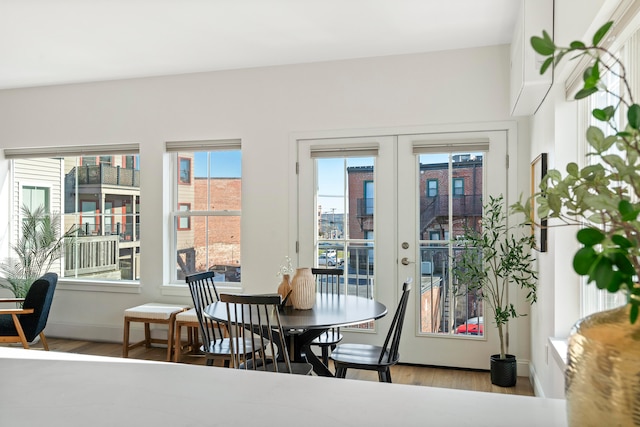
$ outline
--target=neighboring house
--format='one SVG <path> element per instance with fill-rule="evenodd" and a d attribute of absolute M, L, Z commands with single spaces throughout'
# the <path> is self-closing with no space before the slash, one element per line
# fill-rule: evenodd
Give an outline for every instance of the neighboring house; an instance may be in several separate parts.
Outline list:
<path fill-rule="evenodd" d="M 11 229 L 10 243 L 16 242 L 21 235 L 22 207 L 26 207 L 31 211 L 42 205 L 47 213 L 62 212 L 61 200 L 60 196 L 63 190 L 62 183 L 60 178 L 63 172 L 62 160 L 58 159 L 24 159 L 13 163 L 13 190 L 11 194 L 13 211 L 21 214 L 11 216 Z M 59 263 L 54 263 L 54 271 L 60 273 Z M 9 256 L 14 257 L 11 252 Z"/>
<path fill-rule="evenodd" d="M 100 278 L 134 280 L 139 278 L 140 226 L 140 174 L 138 157 L 131 155 L 68 157 L 64 159 L 65 171 L 64 183 L 65 187 L 65 230 L 77 229 L 77 238 L 75 247 L 65 246 L 65 277 L 91 276 Z"/>

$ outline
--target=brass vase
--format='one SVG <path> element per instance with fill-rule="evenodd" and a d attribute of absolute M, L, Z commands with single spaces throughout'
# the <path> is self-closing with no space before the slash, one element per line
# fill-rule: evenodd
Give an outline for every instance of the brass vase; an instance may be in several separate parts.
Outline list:
<path fill-rule="evenodd" d="M 292 292 L 290 298 L 294 309 L 304 310 L 312 308 L 315 304 L 316 290 L 315 280 L 310 268 L 298 268 L 291 282 L 291 288 Z"/>
<path fill-rule="evenodd" d="M 623 307 L 593 314 L 578 322 L 574 327 L 568 343 L 567 368 L 565 375 L 565 390 L 569 426 L 640 426 L 640 320 L 632 325 L 629 320 L 629 305 Z"/>

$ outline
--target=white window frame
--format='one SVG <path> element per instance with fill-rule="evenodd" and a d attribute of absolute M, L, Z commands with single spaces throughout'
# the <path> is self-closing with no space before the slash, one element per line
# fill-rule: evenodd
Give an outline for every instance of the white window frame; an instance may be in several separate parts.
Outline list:
<path fill-rule="evenodd" d="M 171 154 L 171 170 L 173 171 L 171 176 L 172 192 L 170 214 L 170 254 L 167 263 L 170 267 L 169 272 L 169 285 L 163 288 L 163 295 L 171 295 L 184 296 L 186 285 L 183 280 L 177 280 L 177 270 L 172 267 L 176 264 L 177 246 L 177 231 L 180 218 L 186 216 L 190 218 L 201 216 L 236 216 L 241 218 L 241 211 L 234 211 L 228 210 L 222 211 L 218 210 L 196 211 L 193 205 L 189 211 L 180 211 L 178 204 L 178 189 L 181 184 L 179 175 L 180 171 L 180 153 L 191 152 L 242 151 L 241 139 L 227 139 L 223 140 L 185 141 L 167 141 L 165 147 L 166 152 Z M 218 291 L 227 289 L 237 292 L 242 290 L 242 282 L 216 282 L 216 287 Z M 192 158 L 191 165 L 191 183 L 195 179 L 193 175 L 195 165 Z M 190 219 L 190 228 L 195 227 Z"/>

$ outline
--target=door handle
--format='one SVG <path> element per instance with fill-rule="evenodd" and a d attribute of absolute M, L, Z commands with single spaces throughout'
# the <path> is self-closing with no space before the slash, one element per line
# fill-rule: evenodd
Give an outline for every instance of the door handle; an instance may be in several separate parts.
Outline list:
<path fill-rule="evenodd" d="M 403 257 L 401 260 L 401 264 L 406 266 L 410 264 L 414 263 L 416 262 L 410 261 L 409 260 L 407 257 Z"/>

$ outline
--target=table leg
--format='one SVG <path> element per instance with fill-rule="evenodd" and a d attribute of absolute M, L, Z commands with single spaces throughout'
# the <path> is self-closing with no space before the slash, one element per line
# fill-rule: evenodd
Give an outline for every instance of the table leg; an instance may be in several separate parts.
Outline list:
<path fill-rule="evenodd" d="M 319 376 L 333 377 L 333 374 L 317 355 L 311 350 L 311 342 L 323 333 L 329 329 L 308 329 L 290 336 L 293 338 L 294 346 L 294 357 L 293 361 L 308 361 L 313 367 L 314 372 Z"/>

